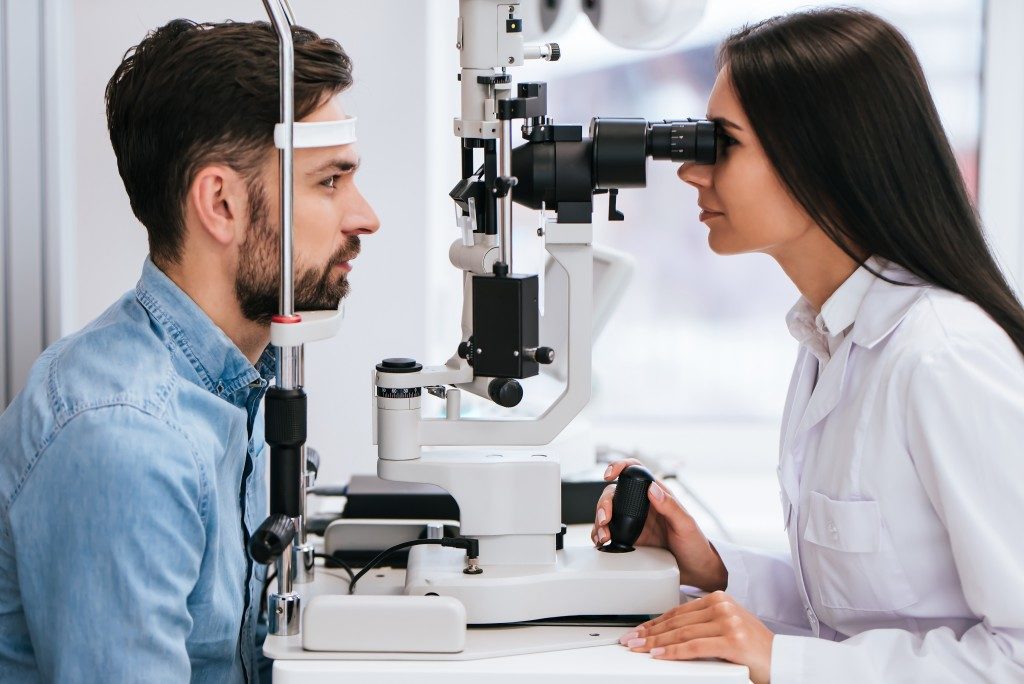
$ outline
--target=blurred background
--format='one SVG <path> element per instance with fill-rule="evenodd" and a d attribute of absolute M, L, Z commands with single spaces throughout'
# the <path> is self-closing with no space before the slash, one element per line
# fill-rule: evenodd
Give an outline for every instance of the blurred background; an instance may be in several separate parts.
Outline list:
<path fill-rule="evenodd" d="M 651 162 L 646 190 L 623 190 L 618 203 L 627 220 L 609 224 L 603 217 L 603 198 L 596 203 L 595 240 L 634 257 L 635 276 L 594 347 L 594 395 L 577 427 L 609 457 L 633 453 L 668 463 L 737 540 L 769 546 L 784 546 L 775 477 L 779 424 L 796 349 L 783 318 L 799 295 L 774 262 L 761 254 L 721 258 L 709 251 L 692 189 L 678 181 L 671 163 Z M 136 282 L 146 255 L 146 235 L 130 210 L 107 137 L 103 105 L 103 87 L 122 57 L 147 31 L 177 17 L 208 21 L 265 19 L 258 0 L 0 0 L 0 409 L 17 394 L 33 361 L 45 346 L 90 322 Z M 357 182 L 382 218 L 382 231 L 363 243 L 340 336 L 307 349 L 306 383 L 310 398 L 310 442 L 322 453 L 321 484 L 375 471 L 369 376 L 374 363 L 385 356 L 410 356 L 436 364 L 451 356 L 459 340 L 461 278 L 447 260 L 448 245 L 458 236 L 448 192 L 458 179 L 458 143 L 450 128 L 457 109 L 456 0 L 291 0 L 298 22 L 339 41 L 354 60 L 356 82 L 344 102 L 359 119 L 359 146 L 364 160 Z M 879 13 L 906 33 L 923 64 L 938 109 L 998 257 L 1015 284 L 1021 280 L 1024 257 L 1022 187 L 1024 180 L 1024 46 L 1024 4 L 1014 0 L 888 0 L 847 3 Z M 780 13 L 827 4 L 770 0 L 710 0 L 694 31 L 670 47 L 653 52 L 627 51 L 604 40 L 582 14 L 557 37 L 564 59 L 513 70 L 514 80 L 543 80 L 549 83 L 549 113 L 557 123 L 583 123 L 595 115 L 664 118 L 702 117 L 715 74 L 715 45 L 734 28 Z M 516 249 L 525 264 L 541 262 L 536 215 L 517 208 Z"/>

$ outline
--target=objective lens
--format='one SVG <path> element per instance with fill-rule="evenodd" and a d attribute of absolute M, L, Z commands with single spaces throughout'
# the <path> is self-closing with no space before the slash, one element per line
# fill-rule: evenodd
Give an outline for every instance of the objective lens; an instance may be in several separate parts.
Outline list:
<path fill-rule="evenodd" d="M 658 161 L 666 159 L 677 162 L 693 161 L 699 164 L 714 164 L 716 160 L 716 138 L 717 124 L 709 120 L 686 119 L 684 120 L 666 120 L 661 123 L 650 123 L 647 134 L 647 154 Z"/>

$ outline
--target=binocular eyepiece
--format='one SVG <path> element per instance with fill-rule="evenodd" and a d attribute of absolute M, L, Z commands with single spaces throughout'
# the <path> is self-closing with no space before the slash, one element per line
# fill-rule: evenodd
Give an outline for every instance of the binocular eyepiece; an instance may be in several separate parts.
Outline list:
<path fill-rule="evenodd" d="M 614 195 L 618 189 L 645 187 L 647 158 L 712 165 L 716 161 L 718 129 L 716 122 L 692 119 L 649 122 L 640 118 L 612 118 L 596 117 L 591 121 L 589 138 L 582 135 L 582 127 L 577 125 L 544 125 L 530 128 L 526 143 L 514 149 L 512 155 L 512 171 L 518 182 L 512 190 L 512 201 L 533 209 L 545 208 L 557 211 L 559 222 L 590 222 L 594 193 L 610 192 L 613 196 L 608 215 L 612 220 L 621 218 L 614 206 Z"/>

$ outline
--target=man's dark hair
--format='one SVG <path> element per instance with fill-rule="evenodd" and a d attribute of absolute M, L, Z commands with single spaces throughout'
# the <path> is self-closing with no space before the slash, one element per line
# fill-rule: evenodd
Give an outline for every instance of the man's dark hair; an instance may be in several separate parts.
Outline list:
<path fill-rule="evenodd" d="M 108 129 L 120 172 L 135 216 L 147 228 L 151 255 L 157 265 L 179 261 L 184 237 L 184 209 L 187 192 L 198 170 L 209 163 L 224 163 L 242 174 L 251 186 L 258 181 L 258 169 L 273 145 L 273 126 L 280 120 L 278 42 L 273 28 L 265 22 L 241 23 L 197 23 L 179 18 L 148 34 L 138 45 L 130 49 L 108 83 L 105 92 Z M 352 83 L 351 61 L 337 41 L 322 38 L 308 29 L 294 29 L 294 108 L 296 121 L 306 116 Z"/>

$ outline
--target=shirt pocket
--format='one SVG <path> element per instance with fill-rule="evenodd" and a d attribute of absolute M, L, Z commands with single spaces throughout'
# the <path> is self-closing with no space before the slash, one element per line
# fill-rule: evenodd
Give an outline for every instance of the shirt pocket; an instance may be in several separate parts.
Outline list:
<path fill-rule="evenodd" d="M 907 576 L 884 522 L 877 502 L 872 500 L 834 500 L 819 492 L 811 491 L 808 503 L 807 523 L 802 536 L 809 544 L 804 555 L 805 566 L 814 574 L 807 579 L 816 584 L 821 604 L 831 608 L 864 611 L 895 612 L 917 602 L 918 596 Z"/>

